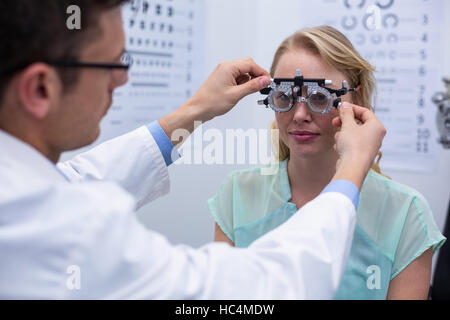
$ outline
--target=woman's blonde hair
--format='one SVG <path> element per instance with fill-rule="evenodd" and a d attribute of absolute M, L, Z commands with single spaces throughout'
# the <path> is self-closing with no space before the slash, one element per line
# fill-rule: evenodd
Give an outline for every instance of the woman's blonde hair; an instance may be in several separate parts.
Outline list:
<path fill-rule="evenodd" d="M 352 93 L 352 99 L 355 104 L 374 110 L 373 103 L 375 98 L 376 90 L 376 82 L 373 74 L 376 69 L 360 55 L 349 40 L 340 32 L 334 28 L 329 26 L 319 26 L 317 27 L 302 29 L 283 41 L 277 50 L 274 57 L 270 72 L 273 79 L 280 58 L 287 52 L 302 49 L 321 57 L 325 63 L 341 72 L 347 77 L 350 82 L 348 85 L 352 88 L 357 88 L 356 92 Z M 290 153 L 289 148 L 278 138 L 279 149 L 274 151 L 275 155 L 279 161 L 283 161 L 289 157 Z M 372 169 L 381 174 L 379 164 L 382 154 L 379 152 L 377 161 L 373 164 Z M 277 122 L 275 120 L 270 128 L 277 129 Z"/>

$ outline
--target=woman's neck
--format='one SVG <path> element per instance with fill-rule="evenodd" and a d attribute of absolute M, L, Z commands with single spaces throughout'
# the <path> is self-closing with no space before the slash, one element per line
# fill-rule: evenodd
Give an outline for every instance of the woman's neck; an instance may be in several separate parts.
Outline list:
<path fill-rule="evenodd" d="M 314 157 L 303 158 L 294 156 L 292 154 L 288 162 L 288 175 L 291 189 L 292 199 L 295 203 L 300 201 L 301 205 L 311 200 L 320 194 L 320 193 L 331 180 L 336 171 L 336 163 L 338 159 L 338 155 L 334 151 Z"/>

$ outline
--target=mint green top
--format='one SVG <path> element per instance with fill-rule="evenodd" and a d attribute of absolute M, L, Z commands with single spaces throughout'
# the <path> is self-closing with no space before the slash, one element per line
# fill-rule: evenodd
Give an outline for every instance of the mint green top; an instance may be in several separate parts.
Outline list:
<path fill-rule="evenodd" d="M 390 281 L 394 278 L 406 267 L 428 249 L 433 246 L 433 253 L 443 245 L 446 240 L 437 227 L 428 203 L 420 193 L 413 189 L 370 171 L 362 187 L 357 214 L 357 224 L 354 235 L 350 255 L 335 299 L 386 299 Z M 255 240 L 285 222 L 298 211 L 295 204 L 290 202 L 291 193 L 287 170 L 287 160 L 274 167 L 264 167 L 238 171 L 229 175 L 216 195 L 207 202 L 215 220 L 227 237 L 238 247 L 247 247 Z"/>

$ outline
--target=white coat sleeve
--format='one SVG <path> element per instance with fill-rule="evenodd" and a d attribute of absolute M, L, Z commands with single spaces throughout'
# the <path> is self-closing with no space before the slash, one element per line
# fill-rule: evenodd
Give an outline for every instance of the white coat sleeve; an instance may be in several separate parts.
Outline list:
<path fill-rule="evenodd" d="M 351 200 L 340 193 L 331 192 L 323 194 L 303 207 L 300 211 L 284 224 L 256 241 L 249 247 L 245 249 L 234 248 L 224 243 L 211 243 L 199 249 L 193 249 L 184 245 L 173 246 L 163 236 L 145 229 L 132 214 L 122 214 L 123 210 L 115 205 L 116 211 L 108 216 L 107 220 L 92 239 L 92 245 L 85 245 L 87 251 L 81 264 L 82 276 L 81 290 L 69 292 L 67 298 L 76 299 L 332 299 L 338 287 L 350 249 L 356 220 L 355 208 Z"/>
<path fill-rule="evenodd" d="M 112 181 L 117 183 L 128 192 L 134 196 L 137 201 L 138 208 L 166 194 L 170 191 L 170 187 L 168 170 L 163 157 L 159 148 L 153 137 L 146 127 L 141 127 L 136 130 L 124 135 L 106 142 L 85 153 L 80 154 L 73 159 L 63 163 L 59 163 L 58 167 L 68 179 L 72 182 Z"/>

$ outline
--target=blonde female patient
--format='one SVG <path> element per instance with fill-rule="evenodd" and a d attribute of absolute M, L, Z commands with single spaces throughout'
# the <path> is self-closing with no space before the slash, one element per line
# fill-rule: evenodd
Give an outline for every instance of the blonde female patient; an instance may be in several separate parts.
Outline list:
<path fill-rule="evenodd" d="M 327 114 L 315 113 L 305 101 L 295 103 L 289 112 L 275 113 L 275 120 L 272 127 L 279 129 L 279 150 L 273 150 L 279 160 L 279 170 L 273 175 L 262 174 L 260 167 L 231 173 L 225 180 L 215 196 L 209 200 L 210 210 L 216 222 L 215 240 L 227 242 L 235 247 L 247 247 L 255 240 L 283 223 L 322 191 L 334 174 L 338 157 L 334 149 L 334 137 L 338 129 L 332 125 L 332 119 L 339 115 L 335 108 Z M 445 240 L 435 224 L 432 213 L 424 197 L 413 189 L 396 182 L 381 174 L 378 164 L 375 162 L 365 181 L 361 191 L 357 213 L 357 223 L 350 255 L 335 299 L 427 299 L 429 288 L 433 252 L 443 245 Z M 275 53 L 270 75 L 274 78 L 294 78 L 299 68 L 305 78 L 333 80 L 330 89 L 341 89 L 343 80 L 347 81 L 349 88 L 356 88 L 355 92 L 350 92 L 340 97 L 343 101 L 370 108 L 375 89 L 374 68 L 360 56 L 346 37 L 334 28 L 323 26 L 299 31 L 284 41 Z M 302 95 L 307 97 L 304 89 Z"/>

